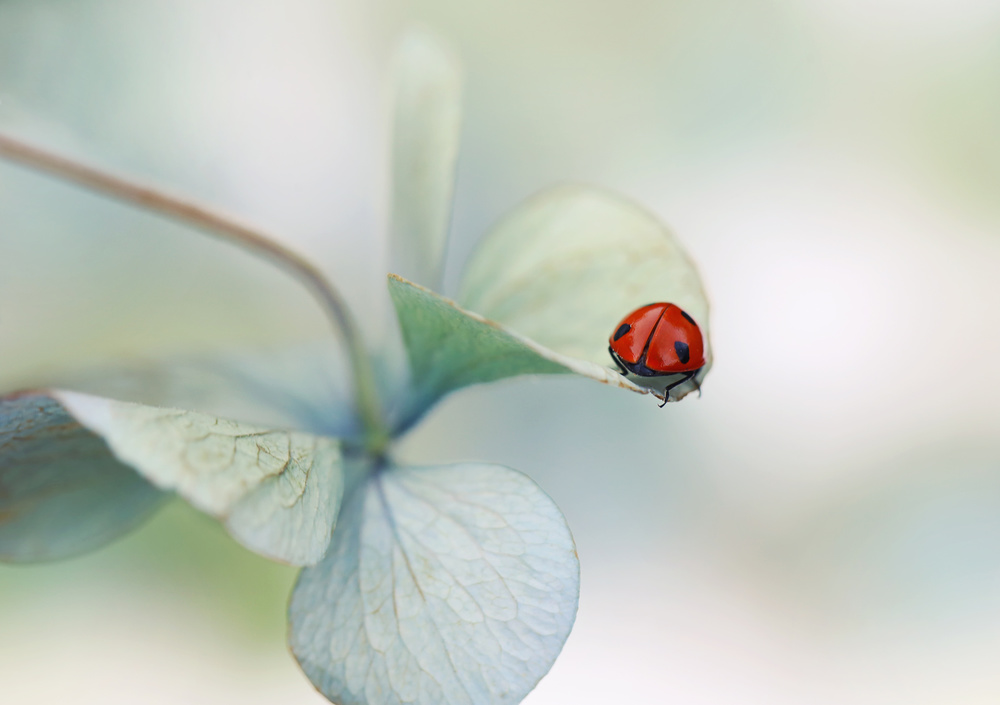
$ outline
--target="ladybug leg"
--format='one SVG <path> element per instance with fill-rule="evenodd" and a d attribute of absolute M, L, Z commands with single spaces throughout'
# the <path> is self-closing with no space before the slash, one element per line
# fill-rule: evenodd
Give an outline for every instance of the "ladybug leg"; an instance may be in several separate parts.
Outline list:
<path fill-rule="evenodd" d="M 698 371 L 699 370 L 695 370 L 686 374 L 682 378 L 671 384 L 664 389 L 665 396 L 663 404 L 659 405 L 661 409 L 670 399 L 670 391 L 675 388 L 694 378 Z M 700 386 L 695 382 L 697 388 L 700 396 Z"/>

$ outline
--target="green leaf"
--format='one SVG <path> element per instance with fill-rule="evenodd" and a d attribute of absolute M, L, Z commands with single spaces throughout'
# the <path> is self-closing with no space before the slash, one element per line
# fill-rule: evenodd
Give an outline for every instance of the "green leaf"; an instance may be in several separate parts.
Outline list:
<path fill-rule="evenodd" d="M 327 557 L 318 565 L 302 571 L 290 604 L 290 648 L 313 683 L 331 700 L 341 705 L 488 705 L 520 702 L 552 665 L 572 627 L 578 603 L 579 566 L 572 537 L 559 510 L 548 496 L 525 475 L 497 465 L 466 464 L 440 467 L 396 467 L 371 476 L 349 501 Z"/>
<path fill-rule="evenodd" d="M 297 565 L 313 565 L 324 555 L 339 511 L 345 480 L 343 458 L 338 440 L 303 433 L 279 431 L 221 419 L 201 413 L 139 405 L 70 392 L 56 392 L 56 397 L 79 422 L 105 439 L 115 456 L 162 489 L 174 490 L 198 508 L 224 521 L 229 532 L 248 548 L 273 559 Z"/>
<path fill-rule="evenodd" d="M 26 562 L 63 559 L 98 548 L 131 530 L 149 516 L 162 502 L 164 495 L 130 468 L 117 461 L 102 440 L 76 423 L 58 402 L 44 392 L 27 392 L 0 399 L 0 560 Z"/>
<path fill-rule="evenodd" d="M 412 31 L 404 38 L 398 51 L 393 132 L 392 187 L 391 269 L 426 286 L 436 287 L 440 284 L 450 216 L 460 132 L 461 71 L 457 61 L 436 38 L 424 32 Z"/>
<path fill-rule="evenodd" d="M 575 373 L 606 383 L 646 393 L 616 372 L 601 365 L 560 355 L 458 306 L 446 298 L 394 275 L 389 275 L 388 286 L 398 316 L 411 367 L 411 388 L 397 425 L 401 429 L 408 427 L 439 398 L 451 391 L 466 386 L 524 374 L 558 374 Z"/>

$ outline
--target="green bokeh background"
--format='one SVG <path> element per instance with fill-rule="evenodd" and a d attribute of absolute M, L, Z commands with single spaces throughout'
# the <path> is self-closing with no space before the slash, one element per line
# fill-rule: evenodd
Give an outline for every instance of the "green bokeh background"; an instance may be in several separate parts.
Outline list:
<path fill-rule="evenodd" d="M 676 228 L 702 270 L 713 304 L 712 330 L 717 359 L 701 398 L 659 410 L 647 399 L 572 378 L 518 380 L 456 393 L 403 443 L 399 454 L 418 463 L 482 459 L 530 473 L 556 500 L 574 529 L 584 570 L 580 617 L 563 655 L 527 703 L 994 703 L 1000 695 L 1000 334 L 1000 6 L 985 0 L 887 0 L 427 2 L 0 0 L 0 129 L 204 200 L 267 228 L 326 268 L 379 342 L 390 320 L 384 285 L 387 71 L 393 41 L 410 22 L 420 21 L 450 39 L 466 65 L 466 112 L 446 293 L 452 293 L 476 238 L 522 198 L 559 180 L 595 182 L 644 202 Z M 239 549 L 215 523 L 176 501 L 137 533 L 96 554 L 54 566 L 0 568 L 0 701 L 15 703 L 322 703 L 284 649 L 284 608 L 295 573 Z M 5 390 L 110 357 L 237 349 L 321 337 L 327 325 L 308 297 L 284 274 L 187 230 L 0 163 L 0 384 Z"/>

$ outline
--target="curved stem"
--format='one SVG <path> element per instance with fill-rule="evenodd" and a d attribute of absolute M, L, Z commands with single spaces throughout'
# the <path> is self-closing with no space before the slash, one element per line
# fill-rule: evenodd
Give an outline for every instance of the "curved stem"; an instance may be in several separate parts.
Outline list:
<path fill-rule="evenodd" d="M 373 449 L 381 450 L 388 435 L 380 409 L 372 366 L 357 324 L 338 292 L 317 267 L 301 256 L 286 248 L 264 233 L 233 218 L 208 209 L 195 203 L 99 170 L 27 144 L 9 136 L 0 134 L 0 157 L 76 184 L 93 191 L 188 224 L 237 245 L 288 270 L 305 285 L 320 304 L 344 342 L 352 369 L 356 408 Z"/>

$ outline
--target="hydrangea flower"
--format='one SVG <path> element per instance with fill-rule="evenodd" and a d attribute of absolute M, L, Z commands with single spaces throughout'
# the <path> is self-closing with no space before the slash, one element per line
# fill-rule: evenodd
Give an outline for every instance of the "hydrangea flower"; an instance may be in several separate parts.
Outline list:
<path fill-rule="evenodd" d="M 221 521 L 240 544 L 272 559 L 303 567 L 289 607 L 291 649 L 308 677 L 330 700 L 343 705 L 518 703 L 551 667 L 570 632 L 578 606 L 579 564 L 572 536 L 557 506 L 531 479 L 513 469 L 479 462 L 414 468 L 393 461 L 391 442 L 416 424 L 441 397 L 462 387 L 524 374 L 574 374 L 642 394 L 657 393 L 628 380 L 610 366 L 607 337 L 624 314 L 651 301 L 671 301 L 691 313 L 703 327 L 709 364 L 670 398 L 676 401 L 701 383 L 710 366 L 706 300 L 697 271 L 672 234 L 654 216 L 618 196 L 587 186 L 565 186 L 548 190 L 515 209 L 483 240 L 467 265 L 455 301 L 438 294 L 446 242 L 460 122 L 460 70 L 449 52 L 425 34 L 412 34 L 401 44 L 394 123 L 390 292 L 410 370 L 405 378 L 378 377 L 353 321 L 332 290 L 319 286 L 347 344 L 355 401 L 338 400 L 323 409 L 292 383 L 278 395 L 252 361 L 229 359 L 216 364 L 244 396 L 295 411 L 288 427 L 273 427 L 186 410 L 141 404 L 55 388 L 16 392 L 0 398 L 0 559 L 18 562 L 54 560 L 94 549 L 136 527 L 172 492 Z M 315 360 L 301 350 L 288 353 L 300 378 L 308 375 Z M 250 408 L 236 404 L 233 417 L 246 419 Z"/>

